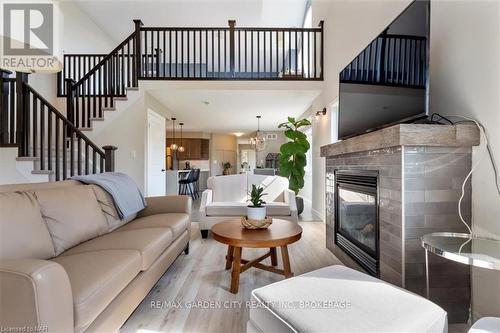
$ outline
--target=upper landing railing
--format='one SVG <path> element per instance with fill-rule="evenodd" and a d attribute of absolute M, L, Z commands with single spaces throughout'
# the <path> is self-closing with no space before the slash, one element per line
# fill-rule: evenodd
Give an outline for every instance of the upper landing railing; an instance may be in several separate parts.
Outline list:
<path fill-rule="evenodd" d="M 79 88 L 78 95 L 113 96 L 123 96 L 126 87 L 137 87 L 137 80 L 323 80 L 324 71 L 323 66 L 324 43 L 323 22 L 316 28 L 285 28 L 237 27 L 235 21 L 230 19 L 228 27 L 144 27 L 140 20 L 135 20 L 135 31 L 110 54 L 64 54 L 64 71 L 59 75 L 58 92 L 60 96 L 65 95 L 67 87 L 63 79 L 73 79 Z"/>

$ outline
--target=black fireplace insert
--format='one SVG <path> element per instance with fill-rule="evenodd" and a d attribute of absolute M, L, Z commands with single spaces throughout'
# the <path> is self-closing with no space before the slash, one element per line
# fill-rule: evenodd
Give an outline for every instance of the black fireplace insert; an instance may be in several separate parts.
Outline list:
<path fill-rule="evenodd" d="M 335 170 L 335 244 L 350 256 L 364 268 L 369 273 L 374 276 L 379 276 L 379 228 L 378 175 L 378 171 L 366 170 Z"/>

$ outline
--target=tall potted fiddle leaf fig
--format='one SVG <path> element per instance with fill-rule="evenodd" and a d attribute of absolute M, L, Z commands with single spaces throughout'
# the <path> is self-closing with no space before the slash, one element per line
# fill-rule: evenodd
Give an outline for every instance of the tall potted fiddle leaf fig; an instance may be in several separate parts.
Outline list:
<path fill-rule="evenodd" d="M 290 140 L 280 147 L 280 172 L 281 176 L 286 177 L 289 181 L 289 189 L 295 192 L 296 196 L 304 186 L 305 168 L 307 164 L 306 154 L 310 147 L 307 137 L 303 132 L 299 130 L 301 127 L 310 126 L 311 124 L 309 120 L 305 119 L 297 120 L 291 117 L 288 117 L 288 121 L 281 124 L 277 127 L 285 129 L 284 135 Z M 303 199 L 297 195 L 297 207 L 299 215 L 303 210 Z"/>

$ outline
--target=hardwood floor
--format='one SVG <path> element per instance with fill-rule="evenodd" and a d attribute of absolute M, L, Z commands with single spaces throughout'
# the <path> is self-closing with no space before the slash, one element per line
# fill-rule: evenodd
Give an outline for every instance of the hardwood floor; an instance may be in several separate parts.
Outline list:
<path fill-rule="evenodd" d="M 227 252 L 227 246 L 214 241 L 210 235 L 208 239 L 201 239 L 197 223 L 193 223 L 189 255 L 180 255 L 124 325 L 120 332 L 152 333 L 157 332 L 245 332 L 248 312 L 245 302 L 250 300 L 250 294 L 253 289 L 284 279 L 279 275 L 258 269 L 252 268 L 241 274 L 239 292 L 235 295 L 229 292 L 231 276 L 230 270 L 225 270 L 225 256 Z M 326 266 L 341 263 L 325 246 L 325 225 L 321 223 L 301 222 L 303 229 L 302 238 L 296 243 L 289 245 L 289 251 L 292 271 L 297 275 Z M 265 253 L 267 249 L 243 249 L 242 258 L 251 259 Z M 282 267 L 281 256 L 278 254 L 278 266 Z M 151 306 L 152 302 L 161 302 L 155 307 Z M 209 308 L 218 305 L 222 308 L 217 309 Z M 271 263 L 269 257 L 265 262 Z M 198 304 L 200 308 L 193 307 Z"/>
<path fill-rule="evenodd" d="M 231 272 L 225 269 L 227 246 L 214 241 L 210 235 L 208 239 L 202 239 L 196 221 L 192 225 L 192 233 L 189 255 L 181 254 L 123 326 L 120 332 L 135 333 L 175 332 L 220 332 L 245 333 L 249 310 L 244 303 L 250 299 L 251 290 L 284 279 L 279 275 L 258 269 L 252 268 L 241 274 L 239 291 L 236 295 L 229 292 Z M 303 229 L 303 238 L 289 247 L 292 271 L 297 275 L 326 266 L 341 263 L 325 246 L 325 225 L 321 222 L 299 222 Z M 244 249 L 242 257 L 247 259 L 262 255 L 267 250 Z M 449 325 L 449 333 L 466 333 L 469 326 L 465 324 Z M 278 254 L 278 264 L 282 267 L 281 256 Z"/>

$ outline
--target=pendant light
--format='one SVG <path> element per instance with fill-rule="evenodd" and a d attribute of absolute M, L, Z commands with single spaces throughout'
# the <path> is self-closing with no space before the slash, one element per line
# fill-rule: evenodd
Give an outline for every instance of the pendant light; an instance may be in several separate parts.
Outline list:
<path fill-rule="evenodd" d="M 183 127 L 184 123 L 181 122 L 179 123 L 180 127 L 180 146 L 178 147 L 178 151 L 182 153 L 183 151 L 184 153 L 185 149 L 183 146 Z"/>
<path fill-rule="evenodd" d="M 258 124 L 257 132 L 255 137 L 250 138 L 250 143 L 253 148 L 257 151 L 261 151 L 265 149 L 266 147 L 266 139 L 264 135 L 260 130 L 260 122 L 261 116 L 259 115 L 260 116 L 256 116 Z"/>
<path fill-rule="evenodd" d="M 173 133 L 173 138 L 171 146 L 170 144 L 170 148 L 172 151 L 176 151 L 178 149 L 178 145 L 175 142 L 175 124 L 176 118 L 171 118 L 172 122 L 173 121 L 172 125 Z"/>

